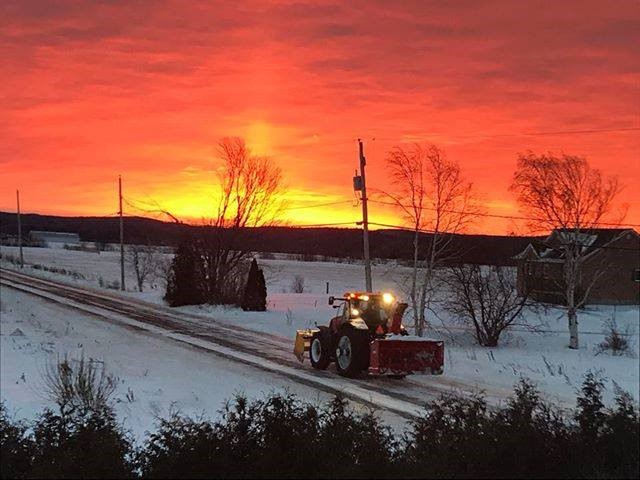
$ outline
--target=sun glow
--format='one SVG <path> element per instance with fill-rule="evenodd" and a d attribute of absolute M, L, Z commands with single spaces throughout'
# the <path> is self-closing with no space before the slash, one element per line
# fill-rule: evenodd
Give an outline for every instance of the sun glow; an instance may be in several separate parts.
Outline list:
<path fill-rule="evenodd" d="M 246 129 L 244 136 L 253 153 L 257 155 L 266 156 L 273 154 L 274 142 L 276 135 L 276 130 L 269 123 L 262 121 L 257 121 L 251 123 Z"/>

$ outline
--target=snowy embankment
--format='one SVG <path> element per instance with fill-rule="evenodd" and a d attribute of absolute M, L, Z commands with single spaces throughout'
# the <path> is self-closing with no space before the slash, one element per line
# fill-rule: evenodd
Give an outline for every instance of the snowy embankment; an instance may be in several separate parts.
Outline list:
<path fill-rule="evenodd" d="M 528 311 L 523 322 L 505 334 L 497 348 L 484 348 L 476 345 L 470 331 L 436 305 L 429 319 L 434 328 L 431 333 L 445 340 L 445 374 L 441 377 L 415 376 L 410 379 L 429 388 L 430 382 L 448 383 L 455 389 L 477 388 L 505 396 L 520 377 L 527 377 L 534 381 L 549 399 L 571 406 L 575 400 L 575 393 L 587 371 L 597 371 L 607 379 L 606 399 L 612 399 L 615 383 L 639 399 L 638 331 L 640 314 L 638 306 L 611 307 L 607 306 L 592 306 L 580 312 L 581 349 L 577 351 L 566 349 L 568 335 L 563 309 L 553 307 L 538 311 Z M 263 259 L 258 261 L 265 271 L 268 287 L 268 312 L 250 313 L 233 308 L 202 306 L 177 309 L 263 332 L 280 335 L 292 340 L 296 329 L 326 323 L 335 312 L 327 303 L 327 281 L 330 294 L 340 296 L 344 291 L 361 289 L 363 285 L 362 266 L 338 263 L 305 262 Z M 83 278 L 56 274 L 26 267 L 26 273 L 52 278 L 74 284 L 96 287 L 119 279 L 119 255 L 115 252 L 93 253 L 51 249 L 25 249 L 26 262 L 67 269 L 80 274 Z M 605 322 L 613 316 L 622 331 L 628 331 L 631 350 L 627 356 L 613 356 L 608 353 L 598 353 L 598 346 L 604 339 Z M 401 295 L 402 289 L 397 285 L 407 277 L 408 269 L 391 265 L 374 266 L 374 287 Z M 127 271 L 127 295 L 158 304 L 162 303 L 162 287 L 149 288 L 143 293 L 133 292 L 134 283 L 132 272 Z M 304 279 L 304 294 L 288 293 L 296 274 Z M 1 251 L 15 255 L 17 249 L 3 246 Z"/>

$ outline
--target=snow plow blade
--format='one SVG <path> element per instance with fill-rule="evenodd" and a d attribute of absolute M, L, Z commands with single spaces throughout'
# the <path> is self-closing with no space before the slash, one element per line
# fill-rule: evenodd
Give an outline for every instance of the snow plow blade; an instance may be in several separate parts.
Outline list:
<path fill-rule="evenodd" d="M 434 374 L 442 374 L 444 362 L 444 343 L 440 340 L 411 339 L 400 337 L 393 338 L 376 339 L 371 342 L 370 349 L 370 363 L 369 372 L 379 374 L 388 374 L 402 375 L 419 372 L 430 372 Z"/>
<path fill-rule="evenodd" d="M 319 331 L 318 329 L 307 329 L 303 330 L 296 330 L 296 336 L 294 346 L 294 353 L 295 355 L 301 363 L 304 361 L 304 353 L 310 349 L 310 344 L 313 334 Z"/>

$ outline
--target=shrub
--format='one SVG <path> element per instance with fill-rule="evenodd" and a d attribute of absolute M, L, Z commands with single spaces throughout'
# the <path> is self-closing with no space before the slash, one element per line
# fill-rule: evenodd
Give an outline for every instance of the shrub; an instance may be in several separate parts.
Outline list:
<path fill-rule="evenodd" d="M 26 478 L 31 470 L 32 460 L 34 452 L 34 447 L 32 438 L 26 434 L 28 427 L 24 422 L 12 420 L 8 415 L 4 403 L 0 403 L 0 478 Z"/>
<path fill-rule="evenodd" d="M 220 467 L 216 464 L 222 446 L 213 425 L 205 421 L 198 421 L 187 418 L 183 418 L 174 413 L 169 419 L 162 419 L 156 432 L 150 434 L 146 441 L 144 450 L 139 454 L 139 467 L 144 478 L 206 478 L 220 475 Z"/>
<path fill-rule="evenodd" d="M 624 332 L 620 332 L 614 317 L 605 322 L 604 340 L 598 345 L 597 354 L 607 351 L 609 351 L 614 355 L 622 355 L 628 353 L 630 349 L 628 338 L 630 334 L 628 326 Z"/>
<path fill-rule="evenodd" d="M 291 293 L 304 293 L 305 283 L 304 277 L 300 275 L 295 275 L 292 281 L 290 289 Z"/>
<path fill-rule="evenodd" d="M 359 415 L 355 414 L 347 408 L 347 401 L 338 395 L 323 411 L 321 416 L 317 442 L 314 451 L 323 453 L 316 454 L 316 462 L 317 466 L 313 474 L 326 478 L 352 478 L 356 477 L 373 478 L 380 478 L 390 476 L 394 472 L 393 465 L 397 444 L 389 428 L 381 425 L 372 411 Z"/>
<path fill-rule="evenodd" d="M 479 345 L 490 347 L 494 347 L 498 345 L 501 334 L 520 318 L 523 309 L 526 304 L 527 298 L 519 296 L 516 287 L 516 275 L 512 268 L 504 267 L 487 267 L 476 265 L 460 265 L 449 268 L 446 282 L 451 292 L 450 299 L 445 302 L 445 308 L 452 314 L 473 326 L 476 339 Z"/>
<path fill-rule="evenodd" d="M 456 472 L 473 476 L 481 475 L 483 471 L 482 464 L 487 455 L 486 431 L 489 419 L 485 400 L 480 396 L 466 398 L 444 395 L 437 400 L 427 404 L 426 413 L 412 424 L 411 430 L 405 440 L 404 453 L 409 476 L 450 476 Z"/>
<path fill-rule="evenodd" d="M 103 364 L 90 360 L 86 360 L 83 355 L 78 361 L 69 361 L 65 355 L 64 361 L 59 361 L 54 364 L 48 364 L 43 375 L 45 392 L 50 399 L 56 403 L 63 415 L 79 412 L 94 411 L 100 412 L 108 408 L 109 403 L 117 384 L 117 379 L 106 371 Z"/>
<path fill-rule="evenodd" d="M 568 469 L 567 453 L 570 449 L 569 438 L 569 428 L 561 413 L 541 400 L 539 393 L 531 382 L 522 379 L 515 387 L 513 396 L 508 400 L 507 405 L 492 416 L 487 433 L 494 448 L 489 448 L 489 453 L 482 468 L 486 472 L 511 477 L 522 477 L 531 476 L 534 471 L 536 476 L 555 477 L 571 475 Z M 541 465 L 547 465 L 543 471 L 539 470 Z"/>
<path fill-rule="evenodd" d="M 637 447 L 640 443 L 640 429 L 638 421 L 638 412 L 637 407 L 629 393 L 623 391 L 616 387 L 616 408 L 607 411 L 602 427 L 599 458 L 604 459 L 600 467 L 603 475 L 615 477 L 639 478 L 640 453 Z"/>
<path fill-rule="evenodd" d="M 30 476 L 37 478 L 126 478 L 135 476 L 132 458 L 132 443 L 117 425 L 114 414 L 109 407 L 100 411 L 91 411 L 72 415 L 64 414 L 58 415 L 47 409 L 36 422 L 33 435 L 35 454 Z"/>
<path fill-rule="evenodd" d="M 173 415 L 168 421 L 162 421 L 158 432 L 151 435 L 141 455 L 141 470 L 144 477 L 155 478 L 201 478 L 205 477 L 242 478 L 360 477 L 378 477 L 388 475 L 391 471 L 389 467 L 395 442 L 389 429 L 380 425 L 373 413 L 358 415 L 350 412 L 344 399 L 338 398 L 320 410 L 315 406 L 300 402 L 295 396 L 286 393 L 270 395 L 267 399 L 250 402 L 244 396 L 238 396 L 223 409 L 221 421 L 213 423 Z"/>

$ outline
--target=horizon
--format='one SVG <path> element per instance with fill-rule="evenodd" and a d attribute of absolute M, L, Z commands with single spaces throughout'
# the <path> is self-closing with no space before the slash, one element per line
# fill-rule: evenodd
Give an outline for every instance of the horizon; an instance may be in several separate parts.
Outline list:
<path fill-rule="evenodd" d="M 282 223 L 276 223 L 268 225 L 242 227 L 249 229 L 270 229 L 274 228 L 293 229 L 324 230 L 351 230 L 357 232 L 361 232 L 362 228 L 354 224 L 356 226 L 342 225 L 312 225 L 308 226 L 302 225 Z M 501 237 L 543 238 L 549 235 L 552 231 L 546 232 L 511 233 L 506 234 L 500 233 L 488 233 L 462 231 L 451 234 L 455 236 L 476 236 Z M 203 223 L 190 222 L 186 221 L 177 222 L 166 219 L 140 215 L 124 215 L 123 219 L 147 220 L 160 222 L 166 224 L 180 225 L 190 227 L 204 227 L 211 226 Z M 71 215 L 56 215 L 44 214 L 36 212 L 21 212 L 22 217 L 30 215 L 45 217 L 72 219 L 83 219 L 102 220 L 111 219 L 116 220 L 120 217 L 113 216 Z M 372 231 L 382 231 L 389 232 L 394 231 L 412 233 L 415 231 L 408 226 L 386 226 L 372 225 L 369 230 Z M 640 234 L 640 230 L 634 225 L 630 226 L 606 227 L 595 227 L 591 229 L 585 229 L 585 231 L 597 229 L 630 230 Z M 9 215 L 16 215 L 16 212 L 0 210 L 0 214 Z M 433 232 L 424 230 L 420 230 L 421 234 L 428 235 Z M 200 222 L 204 222 L 207 219 L 199 219 Z"/>
<path fill-rule="evenodd" d="M 449 158 L 458 161 L 466 178 L 473 182 L 486 212 L 497 217 L 483 217 L 467 233 L 509 235 L 530 233 L 523 221 L 507 217 L 523 217 L 509 188 L 519 152 L 582 155 L 606 175 L 617 175 L 625 186 L 617 203 L 629 205 L 624 226 L 640 226 L 640 146 L 638 100 L 640 93 L 640 11 L 634 1 L 617 1 L 615 10 L 600 1 L 552 3 L 540 9 L 537 2 L 498 2 L 453 4 L 364 2 L 356 4 L 263 2 L 193 4 L 187 9 L 174 2 L 132 4 L 66 3 L 48 7 L 36 2 L 3 2 L 0 11 L 7 25 L 2 34 L 5 65 L 0 110 L 7 124 L 0 135 L 0 210 L 15 211 L 15 190 L 20 189 L 22 210 L 48 215 L 107 216 L 117 211 L 117 176 L 122 174 L 128 215 L 146 216 L 142 210 L 155 202 L 182 219 L 198 220 L 212 210 L 217 165 L 215 146 L 222 136 L 241 136 L 256 155 L 269 156 L 282 169 L 289 208 L 280 220 L 302 225 L 360 221 L 360 206 L 355 206 L 351 178 L 357 165 L 357 138 L 364 139 L 369 190 L 391 191 L 384 157 L 393 146 L 428 141 L 442 148 Z M 371 202 L 371 223 L 403 225 L 400 214 L 387 205 Z"/>

